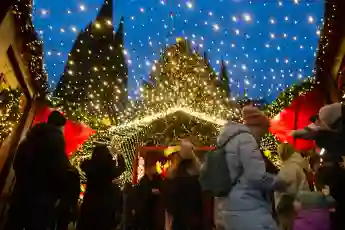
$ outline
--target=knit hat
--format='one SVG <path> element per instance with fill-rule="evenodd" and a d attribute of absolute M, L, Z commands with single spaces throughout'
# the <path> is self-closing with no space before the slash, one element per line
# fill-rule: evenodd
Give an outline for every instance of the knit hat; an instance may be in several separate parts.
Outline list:
<path fill-rule="evenodd" d="M 334 104 L 330 104 L 323 107 L 319 110 L 318 118 L 320 122 L 320 126 L 324 128 L 332 129 L 332 125 L 339 119 L 341 118 L 342 114 L 342 104 L 340 103 L 332 103 Z"/>
<path fill-rule="evenodd" d="M 245 106 L 242 110 L 242 113 L 244 124 L 249 127 L 249 128 L 257 140 L 260 140 L 265 133 L 267 132 L 269 125 L 269 119 L 257 108 L 251 105 L 247 105 L 249 106 Z"/>
<path fill-rule="evenodd" d="M 248 126 L 253 126 L 267 128 L 269 125 L 269 120 L 267 116 L 257 108 L 251 105 L 247 105 L 249 106 L 245 106 L 242 110 L 242 113 L 244 124 Z"/>

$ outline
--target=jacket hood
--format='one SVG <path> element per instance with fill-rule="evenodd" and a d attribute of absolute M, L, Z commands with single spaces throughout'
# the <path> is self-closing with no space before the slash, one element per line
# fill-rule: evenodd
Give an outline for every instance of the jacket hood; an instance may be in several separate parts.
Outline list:
<path fill-rule="evenodd" d="M 217 140 L 217 144 L 219 145 L 223 145 L 231 136 L 239 132 L 251 132 L 249 128 L 246 125 L 238 123 L 233 122 L 229 122 L 221 129 L 220 134 Z"/>
<path fill-rule="evenodd" d="M 304 158 L 298 153 L 293 153 L 289 159 L 285 161 L 285 164 L 296 164 L 305 170 L 309 171 L 309 164 L 308 160 Z"/>

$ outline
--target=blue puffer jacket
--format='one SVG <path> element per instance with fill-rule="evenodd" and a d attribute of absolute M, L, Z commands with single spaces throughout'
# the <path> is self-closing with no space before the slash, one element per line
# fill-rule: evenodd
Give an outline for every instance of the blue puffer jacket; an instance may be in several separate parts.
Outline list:
<path fill-rule="evenodd" d="M 268 192 L 280 187 L 284 187 L 284 182 L 277 179 L 277 177 L 266 172 L 265 163 L 260 151 L 257 141 L 251 133 L 248 127 L 242 124 L 234 123 L 229 123 L 222 130 L 218 139 L 218 144 L 222 145 L 232 134 L 244 131 L 232 139 L 225 147 L 227 161 L 232 181 L 238 180 L 229 195 L 225 198 L 221 212 L 224 218 L 227 230 L 248 230 L 265 229 L 276 230 L 278 228 L 272 216 L 272 206 L 269 200 Z"/>

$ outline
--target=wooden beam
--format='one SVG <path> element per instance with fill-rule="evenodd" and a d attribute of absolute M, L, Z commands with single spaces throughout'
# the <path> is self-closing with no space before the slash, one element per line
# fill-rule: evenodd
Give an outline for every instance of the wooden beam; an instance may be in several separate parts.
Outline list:
<path fill-rule="evenodd" d="M 0 3 L 0 24 L 1 24 L 5 17 L 7 13 L 10 9 L 13 2 L 13 0 L 1 0 Z"/>

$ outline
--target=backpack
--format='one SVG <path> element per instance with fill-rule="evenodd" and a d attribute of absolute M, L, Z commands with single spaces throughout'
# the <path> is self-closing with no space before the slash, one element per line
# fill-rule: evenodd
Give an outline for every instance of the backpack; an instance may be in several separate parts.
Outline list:
<path fill-rule="evenodd" d="M 218 146 L 213 150 L 207 153 L 205 157 L 205 160 L 202 167 L 199 178 L 199 182 L 204 192 L 205 191 L 210 192 L 213 196 L 218 197 L 226 197 L 230 192 L 232 188 L 237 182 L 237 180 L 232 182 L 226 159 L 226 153 L 225 148 L 228 143 L 234 138 L 239 135 L 243 133 L 247 133 L 252 134 L 248 131 L 238 131 L 229 137 L 222 145 Z"/>

